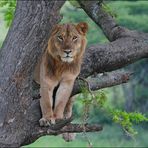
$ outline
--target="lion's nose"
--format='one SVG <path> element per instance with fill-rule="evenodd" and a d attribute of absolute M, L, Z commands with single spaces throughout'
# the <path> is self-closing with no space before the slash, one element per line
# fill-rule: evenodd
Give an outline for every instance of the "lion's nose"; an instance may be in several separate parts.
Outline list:
<path fill-rule="evenodd" d="M 67 54 L 71 53 L 71 50 L 68 49 L 63 51 Z"/>

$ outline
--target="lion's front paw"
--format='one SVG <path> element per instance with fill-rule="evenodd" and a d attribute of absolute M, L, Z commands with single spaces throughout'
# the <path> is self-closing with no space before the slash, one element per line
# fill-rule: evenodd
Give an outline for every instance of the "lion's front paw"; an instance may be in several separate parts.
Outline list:
<path fill-rule="evenodd" d="M 55 124 L 55 120 L 53 119 L 49 119 L 41 118 L 39 121 L 40 126 L 49 126 L 53 124 Z"/>

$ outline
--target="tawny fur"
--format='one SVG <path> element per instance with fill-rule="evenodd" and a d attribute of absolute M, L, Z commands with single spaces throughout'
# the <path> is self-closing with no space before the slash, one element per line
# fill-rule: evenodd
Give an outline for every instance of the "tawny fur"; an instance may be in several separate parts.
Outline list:
<path fill-rule="evenodd" d="M 40 84 L 40 96 L 41 94 L 40 104 L 42 112 L 42 117 L 40 120 L 40 125 L 43 126 L 48 126 L 51 122 L 54 123 L 56 119 L 62 119 L 64 116 L 64 112 L 65 110 L 65 115 L 68 119 L 71 116 L 72 112 L 72 107 L 74 99 L 70 97 L 74 82 L 80 71 L 82 59 L 85 49 L 87 41 L 86 40 L 86 33 L 88 29 L 88 28 L 87 24 L 82 22 L 76 25 L 72 24 L 68 24 L 56 25 L 53 29 L 51 33 L 51 37 L 50 37 L 48 42 L 48 46 L 40 61 L 38 63 L 35 69 L 34 77 L 36 82 Z M 56 93 L 55 104 L 54 109 L 53 106 L 53 92 L 54 88 L 59 84 L 59 87 Z M 70 51 L 70 53 L 66 53 L 65 51 Z"/>

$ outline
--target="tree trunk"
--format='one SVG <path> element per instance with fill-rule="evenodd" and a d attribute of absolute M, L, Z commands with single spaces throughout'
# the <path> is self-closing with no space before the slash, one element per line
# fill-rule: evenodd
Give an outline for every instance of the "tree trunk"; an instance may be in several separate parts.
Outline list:
<path fill-rule="evenodd" d="M 49 1 L 44 0 L 40 1 L 18 1 L 14 20 L 1 50 L 0 55 L 0 115 L 0 147 L 7 146 L 20 146 L 28 137 L 32 130 L 35 123 L 32 123 L 31 118 L 33 116 L 33 112 L 29 112 L 29 108 L 33 102 L 32 95 L 32 75 L 33 69 L 37 60 L 46 47 L 48 38 L 49 38 L 50 31 L 54 24 L 57 24 L 60 19 L 59 15 L 59 11 L 61 7 L 64 3 L 64 1 Z"/>

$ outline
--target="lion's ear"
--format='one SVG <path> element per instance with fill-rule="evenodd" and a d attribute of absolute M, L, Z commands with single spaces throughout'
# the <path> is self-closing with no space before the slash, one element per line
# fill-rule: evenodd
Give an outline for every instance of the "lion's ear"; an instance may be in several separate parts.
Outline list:
<path fill-rule="evenodd" d="M 51 33 L 51 35 L 53 35 L 57 33 L 60 27 L 61 26 L 57 24 L 52 28 Z"/>
<path fill-rule="evenodd" d="M 84 35 L 87 33 L 88 29 L 88 24 L 85 22 L 80 22 L 79 25 L 78 23 L 76 27 L 79 32 L 80 33 Z"/>

